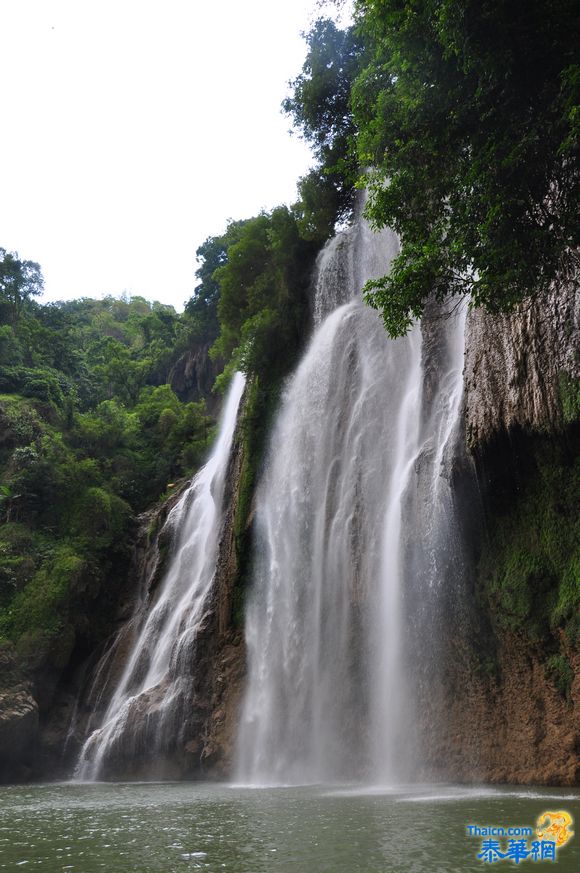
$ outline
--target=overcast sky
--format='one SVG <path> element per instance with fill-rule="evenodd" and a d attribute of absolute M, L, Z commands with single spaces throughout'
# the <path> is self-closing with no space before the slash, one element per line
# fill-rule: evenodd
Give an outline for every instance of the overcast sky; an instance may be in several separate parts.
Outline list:
<path fill-rule="evenodd" d="M 306 144 L 288 134 L 290 122 L 279 110 L 289 80 L 299 73 L 307 49 L 300 35 L 318 14 L 314 0 L 0 0 L 2 109 L 0 224 L 0 246 L 40 263 L 45 277 L 46 300 L 129 292 L 182 307 L 194 288 L 195 250 L 208 236 L 223 232 L 228 218 L 243 218 L 295 198 L 295 182 L 312 162 Z"/>

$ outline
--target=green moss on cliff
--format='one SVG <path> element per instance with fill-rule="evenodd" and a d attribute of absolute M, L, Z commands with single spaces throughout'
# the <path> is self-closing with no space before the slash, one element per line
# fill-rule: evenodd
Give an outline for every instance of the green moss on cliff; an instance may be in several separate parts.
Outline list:
<path fill-rule="evenodd" d="M 569 701 L 574 674 L 572 666 L 568 658 L 561 654 L 556 654 L 547 659 L 545 666 L 546 677 L 551 681 L 565 698 Z"/>
<path fill-rule="evenodd" d="M 571 376 L 565 372 L 559 373 L 559 391 L 562 413 L 565 424 L 570 424 L 580 419 L 580 380 Z"/>
<path fill-rule="evenodd" d="M 573 460 L 566 440 L 556 442 L 546 437 L 529 437 L 513 446 L 513 478 L 501 496 L 493 495 L 488 510 L 488 533 L 480 561 L 480 576 L 490 604 L 493 620 L 497 628 L 522 633 L 534 642 L 544 642 L 555 639 L 554 632 L 563 627 L 571 641 L 577 639 L 580 601 L 580 555 L 578 549 L 580 534 L 578 517 L 579 463 Z"/>
<path fill-rule="evenodd" d="M 232 599 L 232 621 L 236 628 L 243 628 L 245 599 L 245 594 L 251 571 L 251 520 L 254 495 L 272 421 L 278 404 L 281 379 L 265 387 L 259 377 L 255 376 L 250 380 L 246 393 L 241 424 L 241 436 L 243 444 L 243 458 L 240 476 L 237 507 L 234 522 L 234 532 L 239 571 Z"/>

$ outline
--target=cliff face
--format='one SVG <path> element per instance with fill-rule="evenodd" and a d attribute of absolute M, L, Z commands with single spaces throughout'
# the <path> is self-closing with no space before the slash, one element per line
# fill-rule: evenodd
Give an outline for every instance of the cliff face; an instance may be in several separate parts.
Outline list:
<path fill-rule="evenodd" d="M 559 477 L 567 477 L 572 430 L 563 392 L 579 373 L 575 349 L 578 337 L 578 296 L 569 285 L 559 301 L 555 294 L 508 317 L 495 318 L 477 311 L 468 315 L 465 368 L 465 417 L 467 453 L 460 451 L 451 471 L 466 546 L 464 591 L 453 590 L 438 613 L 441 633 L 436 666 L 423 665 L 418 697 L 425 779 L 573 785 L 578 778 L 580 681 L 579 658 L 572 636 L 570 616 L 562 606 L 560 620 L 554 601 L 566 572 L 564 566 L 535 555 L 533 543 L 549 525 L 565 529 L 559 511 L 569 524 L 570 506 L 553 507 L 556 491 L 564 499 Z M 216 577 L 197 640 L 192 674 L 195 678 L 195 699 L 181 746 L 163 765 L 163 776 L 226 778 L 232 775 L 240 700 L 245 678 L 245 649 L 243 633 L 234 621 L 236 589 L 240 582 L 236 525 L 245 450 L 242 425 L 238 424 L 227 477 Z M 163 542 L 144 531 L 159 530 L 170 506 L 154 518 L 145 519 L 136 551 L 138 572 L 134 572 L 119 609 L 119 620 L 127 621 L 106 667 L 110 676 L 121 668 L 130 642 L 132 597 L 147 600 L 162 569 Z M 441 314 L 434 310 L 424 324 L 425 415 L 442 365 L 438 337 Z M 78 719 L 79 735 L 99 691 L 97 684 L 84 703 L 85 714 Z M 126 770 L 120 761 L 116 777 L 148 775 L 138 764 Z M 533 525 L 526 513 L 527 502 L 537 506 L 540 499 L 546 504 Z M 530 556 L 530 569 L 512 554 L 519 547 Z M 562 539 L 549 547 L 566 553 L 570 542 Z M 534 490 L 539 480 L 550 482 L 538 499 Z"/>
<path fill-rule="evenodd" d="M 127 579 L 127 562 L 124 555 L 111 562 L 110 572 L 102 583 L 96 578 L 88 561 L 68 582 L 70 595 L 63 605 L 64 623 L 57 633 L 47 627 L 47 633 L 24 635 L 14 644 L 5 640 L 0 642 L 0 782 L 67 776 L 64 751 L 70 751 L 67 736 L 79 689 L 78 668 L 101 641 L 114 621 L 110 610 L 115 606 L 112 592 L 117 592 L 119 580 Z"/>
<path fill-rule="evenodd" d="M 199 770 L 213 777 L 231 776 L 239 710 L 246 668 L 244 632 L 234 625 L 234 589 L 239 580 L 238 551 L 236 541 L 236 517 L 239 505 L 245 450 L 243 432 L 245 404 L 243 399 L 240 409 L 227 477 L 224 498 L 225 511 L 222 524 L 214 585 L 212 589 L 205 632 L 207 644 L 204 648 L 208 657 L 206 668 L 209 677 L 206 715 L 199 745 Z"/>
<path fill-rule="evenodd" d="M 141 617 L 148 607 L 162 578 L 166 557 L 170 549 L 170 540 L 164 523 L 187 485 L 184 481 L 165 502 L 138 517 L 128 574 L 118 581 L 118 590 L 112 616 L 113 633 L 102 645 L 81 662 L 77 662 L 67 681 L 62 683 L 55 703 L 46 721 L 41 727 L 40 745 L 42 762 L 41 769 L 42 775 L 63 778 L 71 774 L 87 733 L 98 725 L 127 661 L 137 634 Z"/>
<path fill-rule="evenodd" d="M 204 399 L 211 414 L 216 412 L 218 400 L 212 392 L 213 385 L 222 368 L 210 358 L 209 353 L 210 343 L 189 349 L 180 356 L 173 366 L 169 374 L 168 380 L 173 390 L 183 402 L 198 401 Z"/>
<path fill-rule="evenodd" d="M 575 784 L 580 777 L 580 655 L 578 649 L 578 620 L 580 564 L 578 558 L 578 462 L 579 290 L 570 283 L 543 299 L 522 307 L 511 316 L 493 317 L 477 310 L 468 315 L 464 379 L 466 440 L 473 462 L 477 491 L 472 491 L 481 528 L 474 533 L 472 578 L 466 587 L 472 604 L 462 629 L 451 620 L 445 629 L 441 655 L 442 667 L 422 711 L 426 775 L 457 780 L 549 784 Z"/>
<path fill-rule="evenodd" d="M 473 448 L 481 447 L 499 433 L 506 433 L 517 426 L 527 430 L 560 429 L 572 415 L 569 393 L 573 390 L 573 380 L 580 378 L 580 284 L 570 281 L 562 284 L 545 297 L 523 305 L 512 315 L 492 316 L 478 309 L 469 313 L 467 323 L 465 370 L 466 418 L 466 433 L 468 444 Z"/>

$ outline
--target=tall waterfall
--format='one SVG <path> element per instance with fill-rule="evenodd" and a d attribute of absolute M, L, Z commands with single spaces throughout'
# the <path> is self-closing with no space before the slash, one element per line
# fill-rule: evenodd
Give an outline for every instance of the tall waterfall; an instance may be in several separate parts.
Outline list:
<path fill-rule="evenodd" d="M 287 385 L 271 438 L 265 468 L 257 493 L 254 578 L 246 618 L 249 675 L 238 741 L 237 779 L 256 784 L 316 782 L 357 779 L 384 784 L 411 778 L 418 747 L 413 728 L 414 689 L 418 680 L 411 665 L 435 650 L 429 616 L 413 608 L 418 589 L 431 604 L 447 580 L 449 551 L 455 539 L 453 497 L 450 486 L 452 459 L 459 443 L 465 311 L 432 313 L 437 342 L 426 343 L 425 328 L 417 324 L 406 338 L 390 341 L 376 313 L 363 304 L 359 293 L 365 280 L 385 274 L 399 246 L 393 232 L 372 233 L 365 221 L 361 221 L 329 242 L 319 258 L 314 310 L 316 330 L 301 363 Z M 433 346 L 427 363 L 426 345 Z"/>
<path fill-rule="evenodd" d="M 192 688 L 191 663 L 193 649 L 215 573 L 225 480 L 234 434 L 238 410 L 245 384 L 244 377 L 239 373 L 234 376 L 221 419 L 217 441 L 210 457 L 171 512 L 166 523 L 175 531 L 174 549 L 156 600 L 150 608 L 140 610 L 135 618 L 143 622 L 134 637 L 133 646 L 105 713 L 101 726 L 89 736 L 82 749 L 77 770 L 77 777 L 89 780 L 99 778 L 118 759 L 129 760 L 143 754 L 153 763 L 150 772 L 155 773 L 155 760 L 178 741 L 191 706 Z"/>

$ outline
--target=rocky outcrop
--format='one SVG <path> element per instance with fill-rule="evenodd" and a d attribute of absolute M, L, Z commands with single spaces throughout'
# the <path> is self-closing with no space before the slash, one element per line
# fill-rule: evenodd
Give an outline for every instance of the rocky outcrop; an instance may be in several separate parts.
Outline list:
<path fill-rule="evenodd" d="M 1 644 L 0 649 L 0 782 L 21 781 L 29 777 L 33 769 L 37 752 L 38 734 L 38 706 L 32 695 L 30 683 L 23 681 L 18 671 L 14 653 L 10 644 Z"/>
<path fill-rule="evenodd" d="M 510 315 L 491 315 L 480 309 L 469 311 L 467 323 L 465 373 L 467 443 L 473 447 L 482 445 L 500 431 L 507 431 L 516 426 L 526 429 L 548 430 L 561 428 L 564 417 L 562 394 L 569 380 L 580 378 L 580 282 L 564 281 L 548 295 L 522 304 Z"/>
<path fill-rule="evenodd" d="M 239 716 L 246 672 L 246 655 L 244 635 L 242 631 L 232 629 L 221 637 L 214 673 L 213 690 L 209 715 L 206 722 L 201 751 L 201 761 L 205 772 L 215 778 L 231 778 L 235 764 L 235 746 L 239 725 Z"/>
<path fill-rule="evenodd" d="M 220 399 L 211 394 L 217 376 L 223 367 L 219 362 L 213 362 L 209 355 L 209 343 L 188 350 L 181 355 L 173 366 L 169 374 L 168 380 L 173 390 L 182 401 L 187 402 L 205 399 L 211 413 L 215 412 Z"/>

